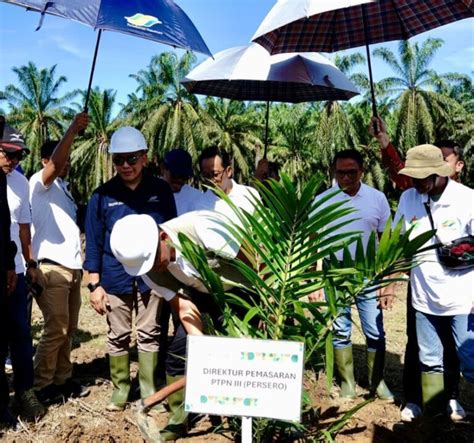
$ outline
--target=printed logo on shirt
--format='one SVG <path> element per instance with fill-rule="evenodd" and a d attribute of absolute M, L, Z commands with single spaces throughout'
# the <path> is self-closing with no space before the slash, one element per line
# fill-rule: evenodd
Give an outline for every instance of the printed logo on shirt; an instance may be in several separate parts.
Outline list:
<path fill-rule="evenodd" d="M 456 223 L 455 220 L 446 220 L 441 223 L 441 227 L 444 228 L 451 229 L 456 227 Z"/>
<path fill-rule="evenodd" d="M 158 196 L 151 196 L 148 201 L 149 202 L 158 202 L 160 201 Z"/>
<path fill-rule="evenodd" d="M 121 202 L 117 201 L 118 202 L 114 202 L 108 203 L 108 207 L 112 207 L 119 206 L 123 205 L 125 203 Z"/>

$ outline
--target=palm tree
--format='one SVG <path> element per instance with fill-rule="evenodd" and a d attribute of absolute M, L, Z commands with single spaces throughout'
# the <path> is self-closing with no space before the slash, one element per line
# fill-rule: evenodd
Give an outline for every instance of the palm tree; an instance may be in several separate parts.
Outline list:
<path fill-rule="evenodd" d="M 188 52 L 179 58 L 175 53 L 166 52 L 153 57 L 147 71 L 140 71 L 136 76 L 139 86 L 137 92 L 141 94 L 141 99 L 145 102 L 140 109 L 147 109 L 146 116 L 142 129 L 151 146 L 151 155 L 162 157 L 167 150 L 180 146 L 189 151 L 195 159 L 203 143 L 202 110 L 196 97 L 192 94 L 188 93 L 184 87 L 180 84 L 180 80 L 188 73 L 195 62 L 195 56 Z M 132 96 L 133 101 L 137 98 Z"/>
<path fill-rule="evenodd" d="M 256 146 L 261 146 L 261 141 L 257 135 L 260 129 L 260 125 L 254 108 L 246 106 L 244 102 L 224 99 L 208 97 L 205 101 L 206 129 L 209 142 L 218 146 L 231 154 L 234 162 L 234 168 L 241 181 L 249 178 L 249 166 L 252 162 L 254 155 L 251 156 L 250 153 L 254 154 Z"/>
<path fill-rule="evenodd" d="M 91 92 L 89 100 L 89 115 L 90 119 L 88 127 L 83 137 L 78 142 L 72 152 L 71 158 L 72 170 L 71 175 L 74 189 L 76 189 L 80 195 L 80 200 L 86 201 L 95 188 L 112 177 L 113 173 L 113 169 L 110 157 L 107 152 L 110 139 L 113 132 L 119 125 L 120 121 L 113 118 L 113 109 L 116 95 L 116 91 L 108 89 L 102 91 L 97 86 Z M 85 97 L 85 92 L 80 93 Z M 81 108 L 77 103 L 76 107 Z"/>
<path fill-rule="evenodd" d="M 315 114 L 310 105 L 304 104 L 295 105 L 281 104 L 272 107 L 271 116 L 271 120 L 273 128 L 274 138 L 270 153 L 271 158 L 282 164 L 282 170 L 290 176 L 293 181 L 300 185 L 308 180 L 313 174 L 315 163 L 315 159 L 319 159 L 319 153 L 315 153 L 315 144 L 314 140 L 315 128 L 314 118 Z"/>
<path fill-rule="evenodd" d="M 346 111 L 347 106 L 335 101 L 326 101 L 318 112 L 317 123 L 315 130 L 315 143 L 318 169 L 325 172 L 327 185 L 331 180 L 330 168 L 331 162 L 336 152 L 343 149 L 351 148 L 356 149 L 359 144 L 359 140 L 358 135 L 353 126 L 352 121 Z M 336 55 L 334 62 L 337 67 L 353 81 L 357 84 L 359 73 L 352 73 L 353 69 L 365 62 L 364 56 L 358 53 L 347 55 Z"/>
<path fill-rule="evenodd" d="M 62 135 L 63 127 L 64 105 L 76 95 L 77 90 L 61 96 L 59 94 L 60 89 L 67 80 L 65 76 L 56 76 L 56 64 L 50 68 L 39 69 L 33 62 L 29 62 L 27 65 L 13 68 L 13 72 L 17 75 L 17 81 L 15 85 L 11 84 L 6 87 L 2 95 L 10 107 L 9 120 L 25 135 L 27 145 L 32 149 L 32 155 L 23 163 L 26 173 L 32 173 L 39 160 L 39 147 L 49 138 L 58 138 Z"/>
<path fill-rule="evenodd" d="M 443 40 L 429 38 L 421 44 L 400 41 L 398 51 L 398 58 L 389 48 L 379 48 L 373 51 L 375 56 L 380 58 L 388 64 L 397 76 L 382 79 L 379 83 L 390 94 L 396 97 L 398 107 L 396 111 L 397 121 L 395 132 L 395 142 L 397 146 L 405 150 L 410 147 L 422 143 L 433 142 L 435 135 L 435 128 L 440 122 L 449 120 L 454 110 L 459 108 L 458 102 L 446 95 L 435 91 L 441 82 L 452 83 L 453 79 L 450 74 L 439 75 L 434 70 L 430 69 L 430 65 L 436 53 L 443 44 Z"/>
<path fill-rule="evenodd" d="M 135 74 L 131 74 L 130 77 L 137 81 L 138 85 L 134 93 L 128 95 L 128 101 L 122 108 L 121 114 L 127 121 L 130 124 L 137 127 L 143 127 L 149 116 L 156 108 L 164 103 L 166 99 L 164 96 L 165 88 L 160 79 L 160 70 L 157 61 L 157 57 L 153 57 L 146 68 L 139 71 Z"/>

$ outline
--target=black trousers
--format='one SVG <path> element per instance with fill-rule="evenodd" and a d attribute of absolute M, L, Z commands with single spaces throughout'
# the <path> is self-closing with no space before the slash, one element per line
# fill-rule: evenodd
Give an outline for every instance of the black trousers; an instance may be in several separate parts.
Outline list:
<path fill-rule="evenodd" d="M 173 319 L 175 331 L 171 342 L 167 349 L 166 368 L 166 373 L 172 376 L 185 375 L 186 358 L 187 332 L 177 316 L 177 313 L 173 312 Z M 190 290 L 192 302 L 195 303 L 201 314 L 201 318 L 204 322 L 207 316 L 212 322 L 213 327 L 220 330 L 222 328 L 223 320 L 222 312 L 217 304 L 214 300 L 211 294 L 203 293 L 196 291 Z M 208 329 L 204 323 L 204 330 Z"/>
<path fill-rule="evenodd" d="M 6 271 L 0 271 L 0 415 L 2 415 L 7 409 L 9 401 L 9 388 L 5 371 L 5 361 L 8 350 L 8 341 L 7 320 L 8 311 L 7 308 L 6 279 Z"/>
<path fill-rule="evenodd" d="M 412 305 L 412 295 L 411 286 L 408 284 L 407 303 L 407 323 L 406 327 L 407 331 L 407 343 L 405 351 L 405 356 L 403 372 L 403 386 L 405 401 L 413 404 L 422 405 L 421 378 L 421 373 L 419 357 L 419 351 L 416 330 L 416 312 Z M 460 369 L 460 365 L 456 350 L 455 344 L 450 325 L 446 323 L 441 332 L 440 338 L 443 344 L 444 352 L 444 381 L 446 397 L 450 399 L 454 399 L 458 397 L 459 393 Z"/>

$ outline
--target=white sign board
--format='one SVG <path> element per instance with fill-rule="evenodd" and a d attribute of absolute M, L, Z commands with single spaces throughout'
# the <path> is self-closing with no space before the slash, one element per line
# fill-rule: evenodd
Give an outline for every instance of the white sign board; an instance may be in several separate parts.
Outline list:
<path fill-rule="evenodd" d="M 185 410 L 190 412 L 230 416 L 262 417 L 292 421 L 300 421 L 301 411 L 304 352 L 304 344 L 297 342 L 231 338 L 204 336 L 188 336 L 186 377 Z"/>

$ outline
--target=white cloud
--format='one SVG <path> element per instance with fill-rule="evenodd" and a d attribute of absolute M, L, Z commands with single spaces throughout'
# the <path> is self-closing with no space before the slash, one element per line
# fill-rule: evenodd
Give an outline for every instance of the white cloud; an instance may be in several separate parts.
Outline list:
<path fill-rule="evenodd" d="M 39 41 L 39 44 L 44 47 L 51 46 L 51 43 L 54 43 L 58 49 L 68 53 L 82 59 L 90 59 L 90 52 L 85 50 L 62 36 L 58 35 L 53 35 Z"/>

